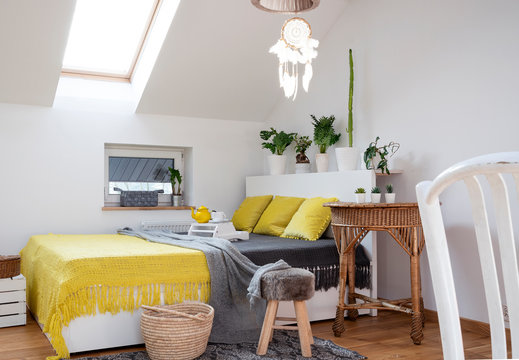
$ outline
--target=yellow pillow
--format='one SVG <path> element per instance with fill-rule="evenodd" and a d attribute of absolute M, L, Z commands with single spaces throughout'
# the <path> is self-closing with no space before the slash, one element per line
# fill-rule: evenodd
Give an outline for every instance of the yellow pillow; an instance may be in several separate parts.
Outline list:
<path fill-rule="evenodd" d="M 279 196 L 276 196 L 265 210 L 259 220 L 254 229 L 253 233 L 275 236 L 280 236 L 291 219 L 305 199 L 303 198 Z"/>
<path fill-rule="evenodd" d="M 323 207 L 322 205 L 327 202 L 337 201 L 337 198 L 327 198 L 317 197 L 305 200 L 298 210 L 294 215 L 281 236 L 281 237 L 315 241 L 321 237 L 329 224 L 331 219 L 331 209 L 328 207 Z"/>
<path fill-rule="evenodd" d="M 273 196 L 271 195 L 266 195 L 264 196 L 260 196 L 248 197 L 244 200 L 240 206 L 235 212 L 232 219 L 233 224 L 236 230 L 251 232 L 265 209 L 269 204 L 272 200 Z"/>

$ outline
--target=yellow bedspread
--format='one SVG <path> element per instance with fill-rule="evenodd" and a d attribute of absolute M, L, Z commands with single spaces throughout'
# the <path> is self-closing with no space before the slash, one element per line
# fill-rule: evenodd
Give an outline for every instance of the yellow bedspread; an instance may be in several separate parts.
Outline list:
<path fill-rule="evenodd" d="M 162 286 L 166 305 L 187 300 L 199 300 L 207 302 L 210 292 L 210 276 L 205 256 L 201 251 L 150 242 L 134 237 L 121 235 L 49 235 L 32 236 L 25 248 L 21 252 L 22 262 L 20 267 L 27 280 L 27 300 L 30 308 L 51 338 L 51 342 L 58 355 L 56 359 L 63 357 L 68 358 L 69 354 L 62 335 L 62 326 L 67 326 L 72 319 L 85 315 L 94 315 L 97 311 L 115 313 L 122 310 L 132 311 L 144 304 L 159 304 Z"/>

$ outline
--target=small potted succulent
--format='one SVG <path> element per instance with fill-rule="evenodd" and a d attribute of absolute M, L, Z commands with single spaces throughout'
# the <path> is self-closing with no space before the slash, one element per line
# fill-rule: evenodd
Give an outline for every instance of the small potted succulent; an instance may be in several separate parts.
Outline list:
<path fill-rule="evenodd" d="M 310 173 L 310 161 L 306 154 L 306 150 L 309 148 L 312 143 L 308 136 L 302 136 L 296 135 L 294 142 L 295 142 L 296 158 L 295 173 Z"/>
<path fill-rule="evenodd" d="M 182 197 L 181 190 L 182 177 L 179 170 L 177 169 L 173 169 L 172 167 L 168 167 L 168 169 L 170 173 L 170 179 L 172 187 L 172 205 L 175 206 L 180 206 L 181 198 Z M 178 187 L 174 186 L 178 183 Z"/>
<path fill-rule="evenodd" d="M 297 134 L 295 133 L 286 133 L 283 131 L 279 132 L 271 127 L 270 130 L 264 130 L 260 132 L 261 139 L 265 141 L 262 144 L 262 148 L 270 150 L 272 154 L 268 158 L 269 166 L 271 175 L 278 175 L 286 173 L 286 155 L 283 154 L 285 150 L 294 140 Z"/>
<path fill-rule="evenodd" d="M 393 141 L 390 142 L 386 145 L 379 146 L 377 142 L 381 139 L 377 136 L 374 142 L 371 142 L 367 148 L 364 153 L 364 162 L 368 170 L 372 169 L 376 170 L 380 169 L 383 175 L 385 172 L 388 176 L 390 173 L 388 166 L 388 158 L 394 155 L 398 151 L 400 144 Z"/>
<path fill-rule="evenodd" d="M 316 156 L 316 160 L 317 172 L 324 172 L 328 171 L 329 157 L 326 152 L 328 148 L 336 143 L 340 139 L 340 134 L 336 134 L 333 125 L 336 116 L 332 115 L 329 117 L 322 116 L 321 118 L 317 119 L 314 115 L 310 115 L 313 120 L 312 124 L 314 127 L 314 144 L 319 147 L 319 152 Z"/>
<path fill-rule="evenodd" d="M 365 202 L 365 198 L 366 192 L 364 188 L 360 187 L 356 189 L 354 193 L 355 193 L 356 203 L 363 203 Z"/>
<path fill-rule="evenodd" d="M 374 203 L 380 203 L 381 197 L 381 191 L 379 187 L 375 186 L 376 187 L 372 187 L 371 192 L 371 202 Z"/>
<path fill-rule="evenodd" d="M 395 201 L 396 194 L 393 191 L 393 185 L 391 184 L 387 184 L 386 187 L 385 199 L 386 203 L 394 203 Z"/>

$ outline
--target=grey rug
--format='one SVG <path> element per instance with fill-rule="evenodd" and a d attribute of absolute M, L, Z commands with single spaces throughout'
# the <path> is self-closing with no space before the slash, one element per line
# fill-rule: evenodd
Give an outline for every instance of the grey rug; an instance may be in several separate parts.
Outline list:
<path fill-rule="evenodd" d="M 319 339 L 314 337 L 314 345 L 312 345 L 312 358 L 305 358 L 301 356 L 299 339 L 296 332 L 280 331 L 276 331 L 265 356 L 260 356 L 256 355 L 256 348 L 257 344 L 253 343 L 231 344 L 209 344 L 204 354 L 197 359 L 202 360 L 257 360 L 292 359 L 296 360 L 313 359 L 332 360 L 347 359 L 358 360 L 367 358 L 355 352 L 341 347 L 328 340 Z M 97 357 L 86 357 L 77 360 L 150 360 L 145 351 L 140 351 Z"/>

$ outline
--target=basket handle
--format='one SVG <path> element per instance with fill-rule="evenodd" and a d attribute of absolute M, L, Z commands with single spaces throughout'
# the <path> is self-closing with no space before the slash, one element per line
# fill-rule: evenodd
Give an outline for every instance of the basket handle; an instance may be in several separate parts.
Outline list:
<path fill-rule="evenodd" d="M 206 315 L 202 313 L 198 313 L 197 315 L 192 315 L 181 312 L 175 310 L 156 307 L 149 306 L 145 305 L 140 306 L 145 309 L 154 311 L 159 312 L 163 312 L 177 315 L 185 317 L 196 320 L 204 320 L 206 319 Z"/>

